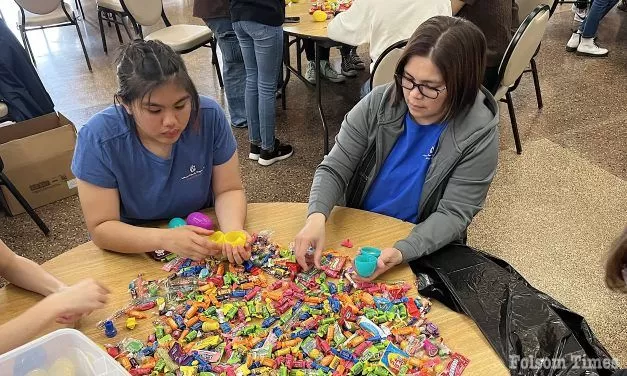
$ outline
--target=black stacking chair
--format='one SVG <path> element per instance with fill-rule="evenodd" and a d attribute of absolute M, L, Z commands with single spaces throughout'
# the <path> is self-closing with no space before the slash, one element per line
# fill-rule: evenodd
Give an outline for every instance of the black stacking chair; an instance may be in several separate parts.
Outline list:
<path fill-rule="evenodd" d="M 0 156 L 0 186 L 5 185 L 8 189 L 23 207 L 33 220 L 38 226 L 45 235 L 49 235 L 50 231 L 49 229 L 43 221 L 13 184 L 4 173 L 4 164 L 2 159 Z"/>

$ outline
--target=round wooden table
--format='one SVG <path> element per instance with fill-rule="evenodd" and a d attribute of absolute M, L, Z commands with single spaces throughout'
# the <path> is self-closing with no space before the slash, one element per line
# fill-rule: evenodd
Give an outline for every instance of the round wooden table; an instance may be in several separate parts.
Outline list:
<path fill-rule="evenodd" d="M 138 326 L 132 331 L 126 329 L 121 319 L 116 321 L 118 336 L 113 339 L 106 338 L 102 330 L 97 329 L 97 323 L 129 302 L 128 283 L 142 272 L 147 279 L 163 278 L 169 274 L 161 269 L 162 264 L 144 255 L 127 255 L 104 251 L 95 246 L 91 241 L 65 253 L 43 264 L 44 268 L 65 282 L 71 284 L 88 277 L 101 281 L 111 290 L 110 299 L 105 309 L 94 312 L 80 322 L 77 328 L 100 345 L 117 341 L 130 336 L 144 341 L 153 329 L 150 319 L 138 320 Z M 445 307 L 437 301 L 433 301 L 432 309 L 426 317 L 439 327 L 442 337 L 451 350 L 462 354 L 471 360 L 463 375 L 509 375 L 508 371 L 472 320 Z M 340 242 L 348 237 L 356 247 L 347 250 L 352 257 L 359 246 L 369 245 L 383 248 L 392 245 L 397 239 L 404 238 L 412 228 L 412 224 L 381 215 L 354 209 L 335 207 L 328 221 L 326 236 L 327 248 L 341 249 Z M 289 244 L 303 225 L 308 206 L 303 203 L 264 203 L 260 204 L 249 204 L 246 229 L 252 232 L 273 230 L 272 240 L 282 244 Z M 0 323 L 4 323 L 20 314 L 42 298 L 38 295 L 10 285 L 0 290 Z M 413 281 L 415 277 L 407 264 L 402 264 L 382 275 L 381 280 L 394 281 Z M 57 323 L 47 328 L 41 335 L 60 328 Z M 416 296 L 417 292 L 414 286 L 408 295 Z"/>

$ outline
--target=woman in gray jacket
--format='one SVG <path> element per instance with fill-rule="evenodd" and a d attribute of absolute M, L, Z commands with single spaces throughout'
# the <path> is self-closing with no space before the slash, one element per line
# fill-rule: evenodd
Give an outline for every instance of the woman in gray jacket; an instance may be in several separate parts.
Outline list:
<path fill-rule="evenodd" d="M 394 83 L 377 87 L 346 115 L 333 148 L 316 170 L 311 189 L 307 222 L 295 239 L 296 258 L 303 268 L 308 269 L 312 263 L 319 268 L 325 237 L 325 221 L 336 204 L 373 211 L 417 224 L 406 238 L 398 240 L 393 246 L 383 249 L 376 271 L 369 279 L 377 278 L 381 273 L 402 262 L 411 262 L 452 242 L 465 239 L 466 229 L 483 204 L 496 169 L 498 149 L 498 105 L 488 91 L 481 87 L 486 61 L 486 39 L 474 24 L 460 18 L 436 16 L 421 24 L 410 39 L 396 68 Z M 315 250 L 312 261 L 307 257 L 310 246 Z"/>

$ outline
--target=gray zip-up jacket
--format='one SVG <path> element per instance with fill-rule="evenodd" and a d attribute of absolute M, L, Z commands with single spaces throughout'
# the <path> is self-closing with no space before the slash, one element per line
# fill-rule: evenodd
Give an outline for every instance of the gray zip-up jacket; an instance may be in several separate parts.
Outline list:
<path fill-rule="evenodd" d="M 417 224 L 406 238 L 398 241 L 393 246 L 402 252 L 404 262 L 409 262 L 431 253 L 456 240 L 462 240 L 473 217 L 481 210 L 496 169 L 499 144 L 498 131 L 499 115 L 498 106 L 492 95 L 482 87 L 473 106 L 449 122 L 440 137 L 425 179 L 420 201 L 415 203 L 419 214 Z M 361 208 L 369 188 L 405 126 L 404 119 L 408 110 L 405 101 L 394 107 L 391 98 L 396 86 L 392 83 L 377 87 L 354 107 L 345 117 L 333 148 L 316 170 L 309 198 L 309 214 L 322 212 L 327 218 L 335 204 Z"/>

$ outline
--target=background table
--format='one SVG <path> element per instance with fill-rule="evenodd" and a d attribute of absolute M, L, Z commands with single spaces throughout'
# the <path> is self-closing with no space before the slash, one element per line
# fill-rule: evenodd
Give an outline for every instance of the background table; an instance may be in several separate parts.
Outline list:
<path fill-rule="evenodd" d="M 112 343 L 127 337 L 145 340 L 152 330 L 151 319 L 138 320 L 138 326 L 132 331 L 126 330 L 123 318 L 116 321 L 118 336 L 112 339 L 106 338 L 102 330 L 96 329 L 96 324 L 111 313 L 129 302 L 128 283 L 140 273 L 149 279 L 163 278 L 169 274 L 161 270 L 161 264 L 144 255 L 126 255 L 103 251 L 90 242 L 73 249 L 43 264 L 44 268 L 65 282 L 71 284 L 88 277 L 101 281 L 113 291 L 106 308 L 95 312 L 83 320 L 77 328 L 99 344 Z M 471 361 L 463 375 L 510 375 L 507 370 L 478 328 L 469 318 L 450 310 L 434 300 L 433 307 L 427 318 L 438 325 L 445 342 L 452 350 L 468 357 Z M 346 251 L 354 254 L 359 246 L 370 245 L 380 247 L 390 246 L 395 240 L 405 237 L 414 225 L 392 218 L 360 210 L 337 207 L 328 220 L 326 236 L 327 248 L 341 249 L 340 242 L 348 237 L 356 247 Z M 250 231 L 273 230 L 272 239 L 284 245 L 289 244 L 303 225 L 306 214 L 306 203 L 269 203 L 265 204 L 249 204 L 246 228 Z M 0 289 L 0 323 L 4 323 L 21 313 L 41 299 L 39 295 L 10 286 Z M 414 281 L 414 275 L 407 264 L 402 264 L 384 274 L 381 279 L 392 281 Z M 46 329 L 44 334 L 62 326 L 55 324 Z M 416 296 L 417 292 L 413 287 L 408 296 Z"/>
<path fill-rule="evenodd" d="M 317 105 L 323 128 L 324 134 L 324 152 L 325 156 L 329 152 L 328 129 L 321 101 L 321 93 L 320 60 L 319 48 L 329 48 L 342 45 L 341 44 L 328 38 L 327 26 L 331 19 L 323 22 L 315 22 L 309 12 L 311 4 L 308 0 L 301 0 L 297 3 L 290 3 L 285 7 L 286 17 L 300 17 L 300 22 L 296 23 L 286 23 L 283 25 L 284 35 L 284 63 L 287 69 L 287 73 L 282 86 L 282 100 L 283 108 L 286 108 L 286 87 L 290 77 L 290 73 L 293 73 L 310 88 L 313 85 L 305 79 L 302 74 L 301 54 L 302 50 L 301 45 L 301 40 L 306 39 L 314 42 L 315 56 L 315 89 Z M 290 45 L 296 44 L 297 68 L 291 67 L 290 52 Z M 290 41 L 290 37 L 295 38 Z"/>

